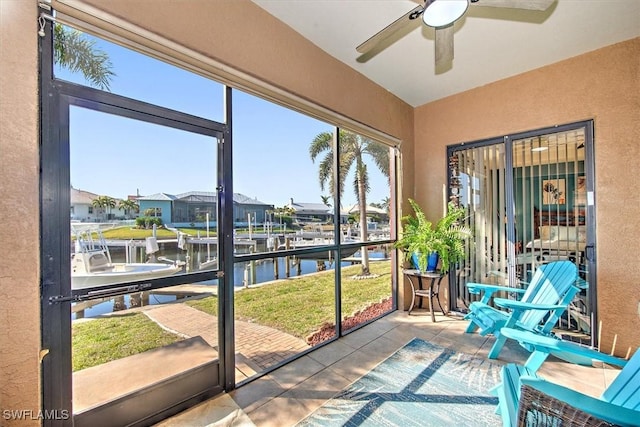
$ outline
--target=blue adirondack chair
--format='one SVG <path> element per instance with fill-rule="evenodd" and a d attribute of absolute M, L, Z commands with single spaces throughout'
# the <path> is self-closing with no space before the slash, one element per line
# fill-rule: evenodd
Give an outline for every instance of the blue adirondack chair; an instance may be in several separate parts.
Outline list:
<path fill-rule="evenodd" d="M 600 352 L 592 348 L 572 342 L 561 340 L 555 337 L 547 336 L 543 336 L 531 332 L 508 328 L 501 328 L 501 335 L 517 341 L 531 353 L 524 365 L 530 372 L 535 373 L 546 359 L 551 354 L 566 361 L 577 364 L 590 366 L 595 361 L 603 362 L 612 365 L 623 367 L 627 364 L 627 360 Z"/>
<path fill-rule="evenodd" d="M 471 321 L 465 332 L 471 333 L 478 329 L 481 335 L 494 334 L 496 340 L 488 356 L 491 360 L 497 358 L 508 337 L 501 335 L 500 330 L 504 327 L 529 331 L 544 335 L 550 335 L 552 329 L 580 289 L 575 285 L 578 277 L 576 265 L 569 261 L 556 261 L 540 266 L 536 271 L 528 287 L 524 291 L 514 288 L 468 282 L 467 286 L 471 293 L 479 294 L 484 292 L 482 299 L 470 304 L 470 311 L 464 318 Z M 498 291 L 516 292 L 522 295 L 519 301 L 502 298 L 494 298 L 493 294 Z M 494 305 L 506 309 L 505 312 L 490 305 L 492 297 Z"/>
<path fill-rule="evenodd" d="M 604 425 L 601 421 L 621 426 L 640 426 L 640 351 L 636 351 L 615 379 L 599 398 L 591 397 L 541 378 L 524 366 L 513 364 L 508 364 L 502 368 L 502 383 L 493 390 L 499 399 L 498 411 L 501 415 L 504 427 L 521 426 L 543 426 Z"/>

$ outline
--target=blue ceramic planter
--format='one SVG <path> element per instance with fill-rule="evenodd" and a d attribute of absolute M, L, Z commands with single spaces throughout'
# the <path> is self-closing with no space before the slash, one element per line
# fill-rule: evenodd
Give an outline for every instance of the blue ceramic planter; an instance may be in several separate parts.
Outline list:
<path fill-rule="evenodd" d="M 426 272 L 431 272 L 436 271 L 439 260 L 439 256 L 437 252 L 432 252 L 427 258 L 427 265 Z M 415 268 L 420 271 L 419 262 L 419 253 L 415 252 L 411 256 L 411 261 L 414 267 Z"/>

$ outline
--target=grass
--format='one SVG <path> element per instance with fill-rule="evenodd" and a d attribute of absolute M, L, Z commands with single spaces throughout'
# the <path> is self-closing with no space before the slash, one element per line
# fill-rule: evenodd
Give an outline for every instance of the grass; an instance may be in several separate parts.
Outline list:
<path fill-rule="evenodd" d="M 182 340 L 182 338 L 164 330 L 140 312 L 126 315 L 120 315 L 80 322 L 73 322 L 72 329 L 72 354 L 73 372 L 143 352 L 151 349 L 161 347 Z"/>
<path fill-rule="evenodd" d="M 235 293 L 235 317 L 239 320 L 250 321 L 277 329 L 303 339 L 316 330 L 324 323 L 333 323 L 335 319 L 335 287 L 333 270 L 316 274 L 298 277 L 240 291 Z M 342 268 L 342 317 L 348 316 L 391 295 L 391 274 L 389 261 L 370 262 L 370 271 L 380 276 L 373 279 L 356 280 L 351 277 L 360 272 L 361 267 L 357 265 Z M 187 302 L 188 305 L 212 315 L 217 315 L 218 297 L 212 296 L 203 299 Z"/>
<path fill-rule="evenodd" d="M 103 230 L 102 233 L 105 239 L 114 240 L 128 240 L 133 239 L 138 240 L 142 240 L 147 237 L 151 237 L 153 232 L 151 229 L 141 229 L 125 227 L 112 228 L 114 229 Z M 177 234 L 163 228 L 158 228 L 156 232 L 157 239 L 175 239 Z M 179 230 L 191 236 L 197 236 L 199 231 L 201 237 L 206 237 L 206 230 L 201 229 L 181 228 Z M 216 236 L 215 231 L 210 230 L 209 236 Z"/>
<path fill-rule="evenodd" d="M 277 329 L 303 339 L 326 323 L 333 323 L 335 319 L 335 275 L 333 270 L 284 280 L 244 290 L 235 293 L 235 315 L 238 320 L 250 321 Z M 72 322 L 72 360 L 74 371 L 91 367 L 180 341 L 180 337 L 164 330 L 140 312 L 94 319 L 82 322 Z M 391 295 L 391 261 L 370 262 L 370 271 L 380 277 L 360 280 L 351 278 L 362 270 L 359 264 L 342 268 L 342 304 L 343 318 Z M 213 296 L 187 302 L 191 306 L 212 315 L 217 315 L 218 299 Z"/>

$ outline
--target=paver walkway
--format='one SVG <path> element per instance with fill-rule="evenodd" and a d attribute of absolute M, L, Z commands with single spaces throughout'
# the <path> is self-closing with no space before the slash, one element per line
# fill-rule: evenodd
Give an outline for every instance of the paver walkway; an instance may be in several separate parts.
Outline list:
<path fill-rule="evenodd" d="M 235 320 L 235 326 L 237 367 L 243 376 L 250 376 L 292 356 L 309 347 L 305 341 L 284 332 L 265 326 L 254 323 Z M 144 313 L 152 320 L 163 328 L 186 338 L 200 336 L 217 351 L 218 339 L 218 331 L 217 318 L 187 305 L 182 303 L 148 306 Z"/>

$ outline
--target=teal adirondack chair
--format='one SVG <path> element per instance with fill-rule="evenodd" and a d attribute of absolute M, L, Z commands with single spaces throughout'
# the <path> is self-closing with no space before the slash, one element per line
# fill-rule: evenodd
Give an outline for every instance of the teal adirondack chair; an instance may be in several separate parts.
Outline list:
<path fill-rule="evenodd" d="M 591 397 L 541 378 L 523 366 L 512 364 L 502 367 L 502 383 L 492 390 L 499 398 L 498 411 L 502 417 L 504 427 L 521 426 L 578 426 L 603 425 L 636 426 L 640 425 L 640 351 L 636 351 L 634 355 L 626 364 L 615 379 L 599 398 Z"/>
<path fill-rule="evenodd" d="M 591 366 L 594 361 L 603 362 L 612 365 L 622 367 L 627 364 L 627 360 L 600 352 L 592 348 L 577 343 L 561 340 L 555 337 L 547 336 L 543 336 L 531 332 L 508 328 L 501 328 L 501 335 L 517 341 L 531 353 L 524 365 L 530 372 L 535 373 L 546 359 L 551 354 L 563 360 L 577 364 Z"/>
<path fill-rule="evenodd" d="M 526 290 L 476 283 L 468 283 L 467 286 L 471 293 L 479 294 L 484 293 L 482 299 L 470 304 L 470 311 L 464 318 L 471 321 L 465 332 L 471 333 L 478 329 L 481 335 L 494 334 L 496 340 L 488 356 L 491 360 L 497 358 L 507 339 L 499 331 L 504 327 L 534 332 L 543 335 L 550 335 L 552 329 L 580 289 L 575 285 L 578 277 L 576 265 L 569 261 L 556 261 L 540 266 L 536 271 L 529 285 Z M 498 291 L 516 292 L 522 295 L 519 301 L 502 298 L 493 298 L 493 294 Z M 494 306 L 506 309 L 505 312 L 490 305 L 492 297 Z"/>

